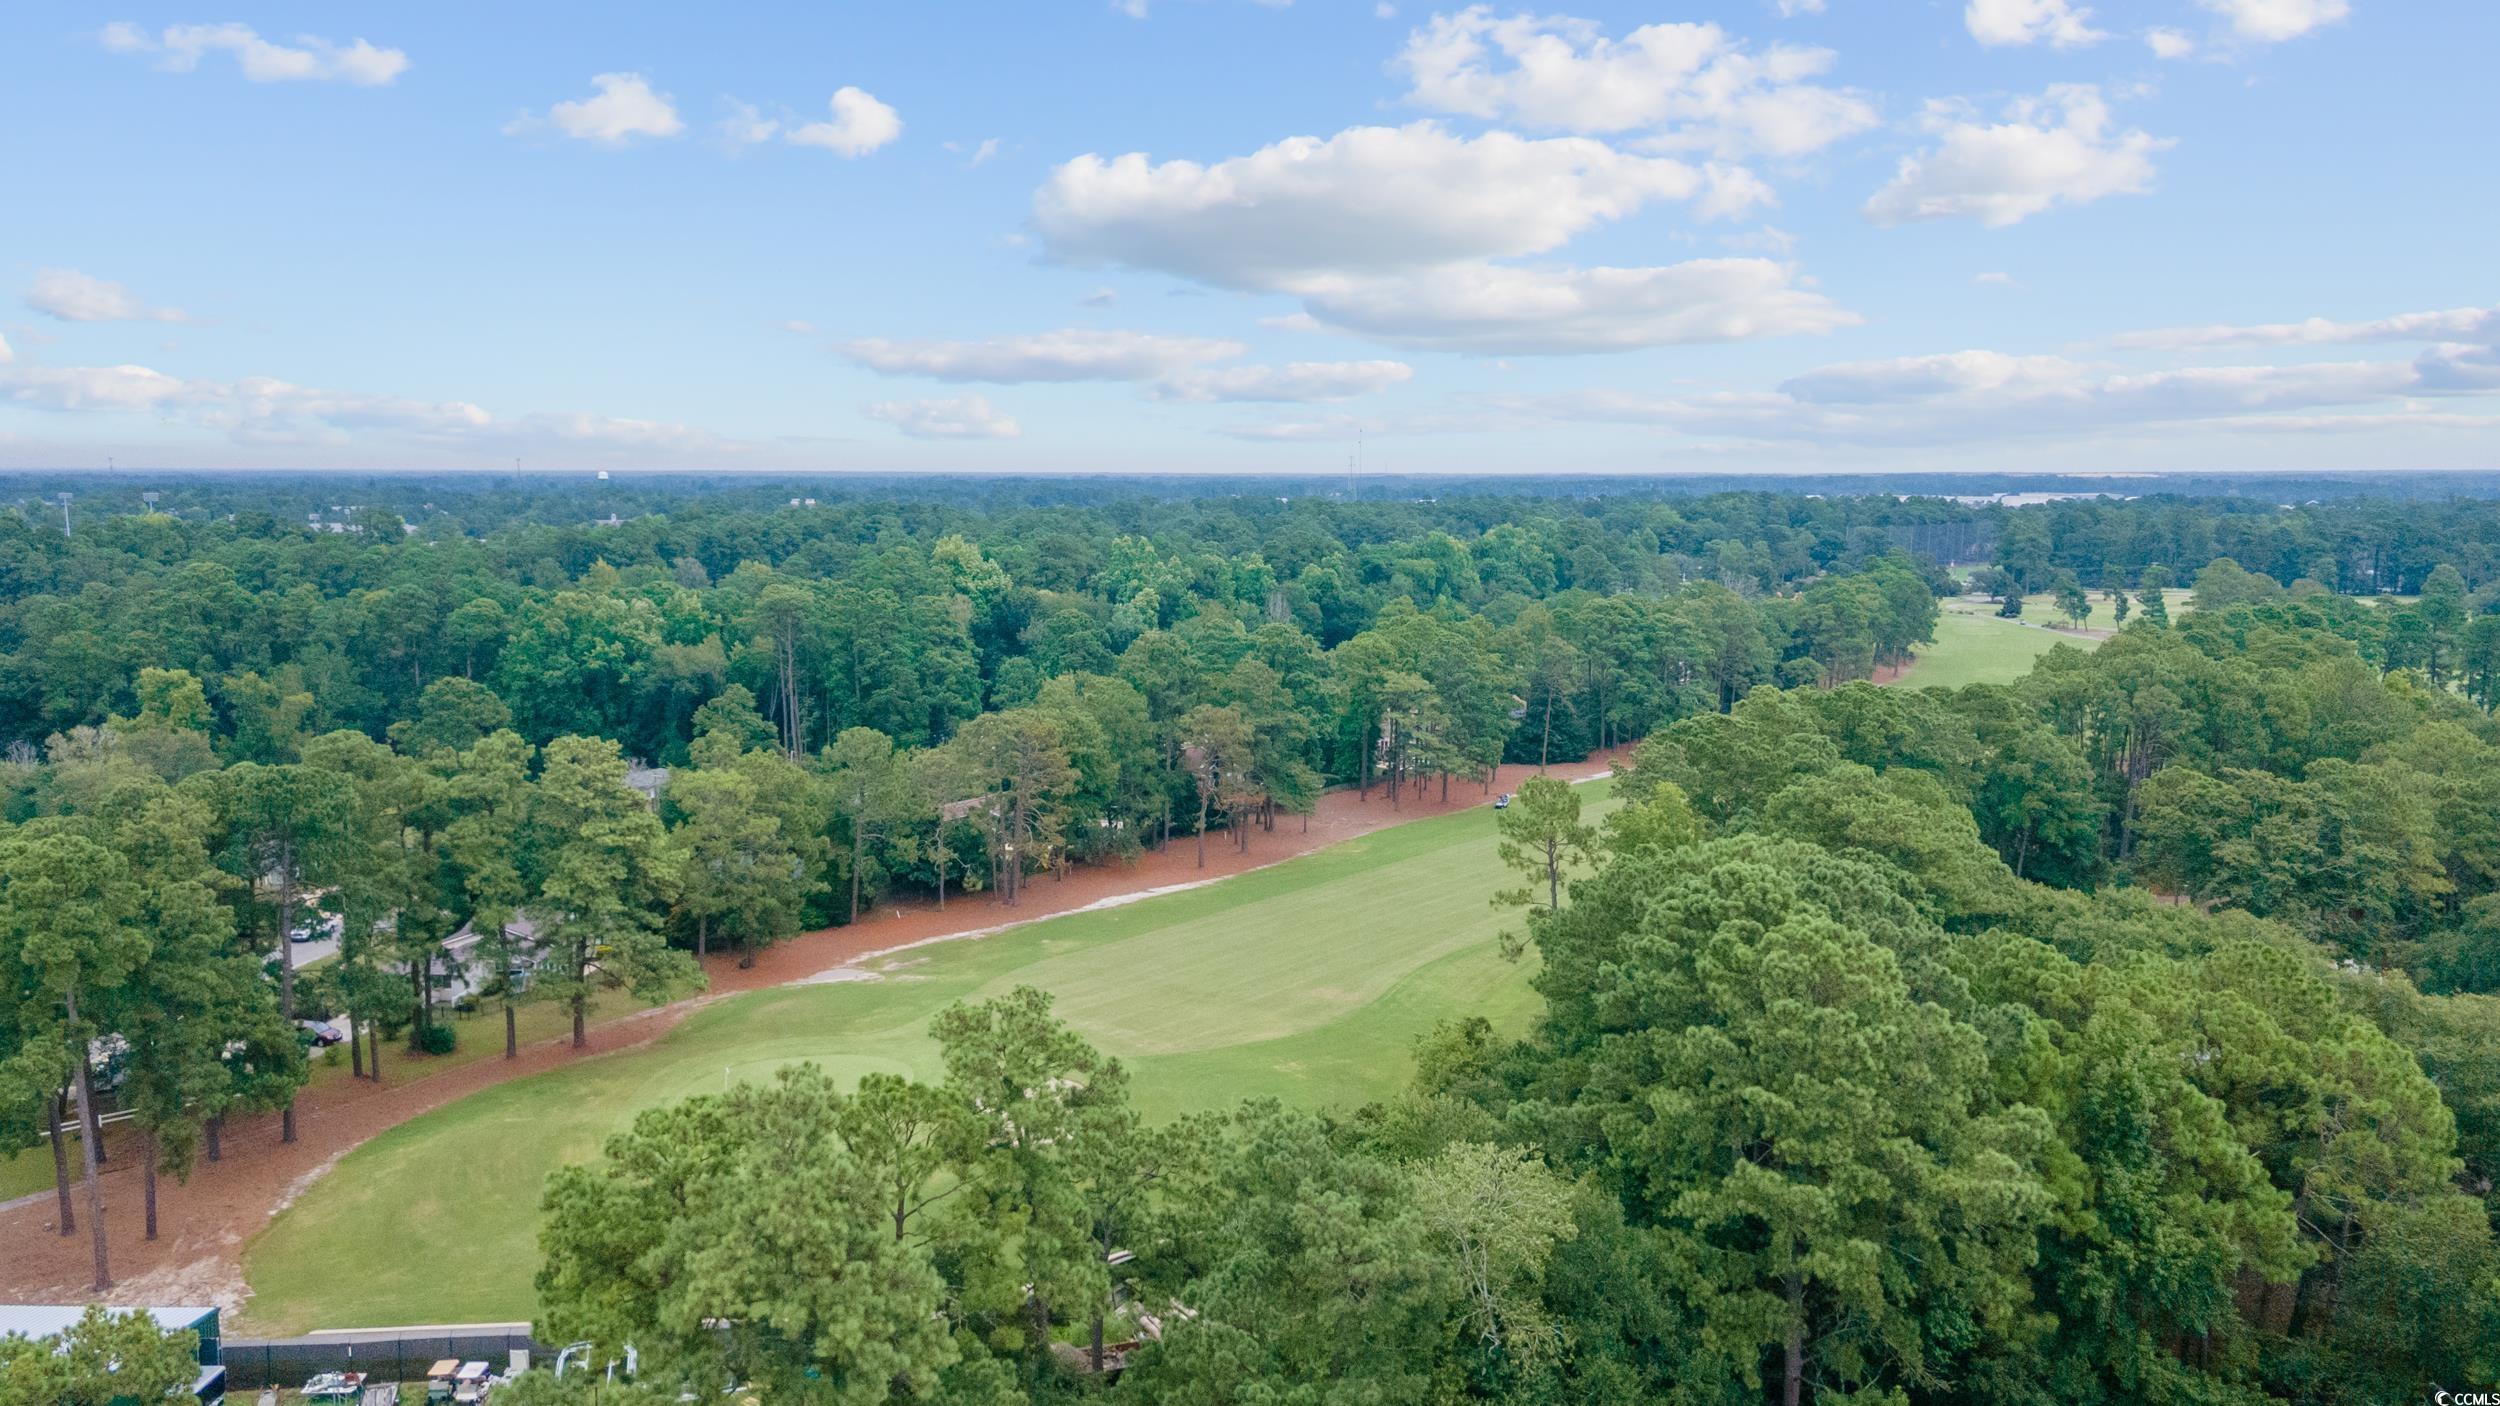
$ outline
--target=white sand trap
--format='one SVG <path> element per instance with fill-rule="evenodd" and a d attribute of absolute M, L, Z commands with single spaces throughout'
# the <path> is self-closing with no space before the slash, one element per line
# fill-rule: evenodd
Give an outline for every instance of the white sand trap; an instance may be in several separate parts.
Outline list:
<path fill-rule="evenodd" d="M 853 966 L 841 966 L 818 972 L 784 984 L 790 986 L 806 986 L 852 982 L 870 982 L 884 979 L 881 973 Z"/>

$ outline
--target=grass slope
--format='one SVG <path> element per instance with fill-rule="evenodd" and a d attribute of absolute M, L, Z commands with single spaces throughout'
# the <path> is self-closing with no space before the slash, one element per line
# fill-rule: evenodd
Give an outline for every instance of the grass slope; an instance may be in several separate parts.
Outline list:
<path fill-rule="evenodd" d="M 1507 919 L 1487 906 L 1499 886 L 1492 812 L 1479 809 L 1390 829 L 1196 890 L 1043 921 L 985 939 L 937 944 L 881 961 L 883 980 L 786 988 L 728 999 L 699 1011 L 648 1050 L 584 1063 L 483 1091 L 383 1134 L 355 1151 L 253 1242 L 245 1256 L 251 1326 L 273 1332 L 380 1324 L 512 1320 L 532 1315 L 539 1190 L 552 1167 L 589 1158 L 639 1110 L 810 1060 L 847 1081 L 873 1069 L 933 1078 L 939 1071 L 928 1021 L 943 1006 L 1032 983 L 1056 993 L 1059 1012 L 1099 1046 L 1130 1063 L 1140 1104 L 1155 1118 L 1265 1095 L 1304 1105 L 1350 1104 L 1391 1091 L 1406 1077 L 1411 1039 L 1450 1014 L 1481 1013 L 1514 1030 L 1534 1016 L 1529 967 L 1503 961 L 1493 939 Z"/>

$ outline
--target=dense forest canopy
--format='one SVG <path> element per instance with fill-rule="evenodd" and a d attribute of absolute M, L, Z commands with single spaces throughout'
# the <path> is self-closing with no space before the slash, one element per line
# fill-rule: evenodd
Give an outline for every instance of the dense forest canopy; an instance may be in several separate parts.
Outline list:
<path fill-rule="evenodd" d="M 529 949 L 537 975 L 484 996 L 587 1007 L 607 987 L 658 1000 L 698 985 L 702 955 L 753 951 L 895 891 L 1016 896 L 1029 876 L 1214 831 L 1240 839 L 1344 785 L 1388 795 L 1622 746 L 1618 813 L 1592 826 L 1568 787 L 1536 781 L 1500 821 L 1545 1010 L 1524 1036 L 1456 1022 L 1422 1042 L 1410 1092 L 1357 1113 L 1243 1109 L 1151 1128 L 1128 1105 L 1125 1074 L 1023 992 L 941 1018 L 946 1079 L 837 1088 L 811 1072 L 658 1111 L 547 1192 L 545 1330 L 640 1349 L 683 1384 L 725 1372 L 807 1400 L 1043 1401 L 1104 1390 L 1088 1342 L 1145 1336 L 1111 1392 L 1153 1402 L 2398 1401 L 2500 1375 L 2500 723 L 2500 503 L 2097 497 L 2015 508 L 1934 498 L 1450 492 L 1397 502 L 1074 485 L 776 499 L 383 479 L 384 491 L 312 509 L 243 481 L 170 491 L 151 512 L 0 515 L 0 1141 L 16 1148 L 110 1092 L 145 1130 L 149 1174 L 216 1154 L 220 1118 L 287 1106 L 305 1077 L 299 1014 L 346 1011 L 360 1072 L 391 1037 L 438 1048 L 427 992 L 456 930 L 484 934 L 492 974 Z M 2100 591 L 2138 606 L 2096 651 L 2059 648 L 2016 683 L 1909 692 L 1868 683 L 1930 641 L 1956 565 L 2005 601 Z M 284 935 L 333 922 L 339 960 L 297 974 Z"/>

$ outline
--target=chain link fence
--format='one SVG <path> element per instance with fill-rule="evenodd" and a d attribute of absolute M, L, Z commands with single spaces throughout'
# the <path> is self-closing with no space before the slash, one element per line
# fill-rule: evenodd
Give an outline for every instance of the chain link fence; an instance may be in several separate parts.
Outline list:
<path fill-rule="evenodd" d="M 535 1362 L 553 1355 L 530 1337 L 528 1323 L 451 1325 L 438 1329 L 401 1328 L 356 1332 L 328 1332 L 292 1339 L 226 1338 L 222 1353 L 230 1393 L 246 1393 L 273 1386 L 291 1390 L 321 1372 L 363 1372 L 376 1381 L 421 1382 L 429 1366 L 438 1360 L 483 1361 L 498 1373 L 507 1369 L 512 1351 L 527 1351 Z"/>

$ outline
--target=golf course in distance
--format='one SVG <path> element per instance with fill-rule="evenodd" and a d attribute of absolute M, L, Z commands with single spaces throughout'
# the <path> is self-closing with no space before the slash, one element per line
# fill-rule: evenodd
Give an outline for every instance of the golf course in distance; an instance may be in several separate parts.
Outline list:
<path fill-rule="evenodd" d="M 1896 686 L 1957 688 L 1972 684 L 2010 684 L 2027 673 L 2039 658 L 2061 644 L 2089 652 L 2118 624 L 2107 593 L 2095 591 L 2090 596 L 2093 608 L 2085 634 L 2042 627 L 2058 618 L 2053 597 L 2043 594 L 2026 597 L 2022 619 L 1999 617 L 1993 604 L 1960 597 L 1942 601 L 1932 643 L 1919 648 L 1911 665 L 1891 682 Z M 2165 605 L 2174 620 L 2192 608 L 2192 591 L 2174 587 L 2165 594 Z"/>
<path fill-rule="evenodd" d="M 244 1254 L 249 1327 L 268 1334 L 389 1324 L 528 1320 L 533 1315 L 539 1199 L 546 1174 L 562 1162 L 588 1160 L 640 1110 L 814 1060 L 846 1082 L 880 1069 L 934 1080 L 941 1072 L 927 1026 L 944 1006 L 1032 984 L 1055 994 L 1059 1016 L 1130 1068 L 1138 1104 L 1153 1119 L 1269 1095 L 1299 1105 L 1349 1107 L 1393 1091 L 1408 1077 L 1412 1039 L 1451 1015 L 1481 1014 L 1512 1030 L 1534 1017 L 1533 961 L 1505 961 L 1495 936 L 1518 915 L 1491 909 L 1490 896 L 1513 881 L 1496 859 L 1495 812 L 1479 807 L 1384 830 L 1206 886 L 1029 923 L 985 938 L 939 942 L 868 962 L 873 979 L 821 982 L 731 997 L 702 1008 L 649 1047 L 497 1086 L 410 1121 L 355 1149 L 257 1237 Z M 1606 810 L 1607 782 L 1581 787 L 1592 816 Z"/>

